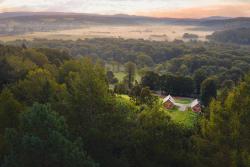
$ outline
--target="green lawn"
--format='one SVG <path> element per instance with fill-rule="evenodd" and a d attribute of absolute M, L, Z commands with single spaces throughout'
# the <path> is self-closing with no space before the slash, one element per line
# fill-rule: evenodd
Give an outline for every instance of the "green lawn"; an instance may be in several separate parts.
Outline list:
<path fill-rule="evenodd" d="M 188 128 L 193 128 L 196 124 L 198 120 L 199 116 L 200 115 L 191 111 L 179 111 L 177 107 L 174 108 L 170 110 L 166 110 L 165 108 L 163 109 L 167 112 L 165 113 L 168 114 L 174 122 L 179 123 L 183 125 Z M 129 103 L 131 103 L 130 98 L 128 95 L 117 95 L 117 97 L 119 97 L 128 102 Z M 182 103 L 187 102 L 185 103 L 189 102 L 189 103 L 193 100 L 187 99 L 185 102 L 185 99 L 182 99 Z"/>
<path fill-rule="evenodd" d="M 130 97 L 127 95 L 120 94 L 118 95 L 117 96 L 122 98 L 126 100 L 130 100 Z"/>
<path fill-rule="evenodd" d="M 181 98 L 177 97 L 179 98 L 175 98 L 176 103 L 186 104 L 190 104 L 192 101 L 192 99 L 188 98 Z"/>
<path fill-rule="evenodd" d="M 126 73 L 124 72 L 117 72 L 113 74 L 115 75 L 115 76 L 119 81 L 123 81 L 123 80 L 126 75 Z M 137 73 L 135 77 L 135 80 L 140 81 L 141 80 L 141 76 Z"/>
<path fill-rule="evenodd" d="M 193 128 L 195 125 L 197 121 L 199 114 L 195 113 L 191 111 L 186 111 L 184 112 L 176 110 L 167 110 L 169 111 L 165 111 L 169 114 L 173 121 L 175 121 L 177 123 L 183 124 L 185 126 L 189 128 Z"/>
<path fill-rule="evenodd" d="M 120 81 L 124 80 L 122 79 L 127 75 L 123 72 L 118 72 L 114 73 L 115 77 Z"/>
<path fill-rule="evenodd" d="M 178 108 L 176 107 L 175 107 L 172 109 L 166 110 L 169 112 L 179 112 Z"/>
<path fill-rule="evenodd" d="M 174 108 L 170 110 L 166 110 L 163 106 L 163 108 L 166 112 L 171 118 L 174 122 L 182 124 L 187 127 L 189 128 L 193 128 L 197 122 L 199 117 L 199 114 L 191 111 L 179 111 L 177 107 Z M 176 97 L 174 98 L 177 103 L 185 104 L 189 104 L 193 101 L 191 100 L 193 99 L 189 98 Z M 160 101 L 162 101 L 161 97 L 160 99 L 159 97 Z"/>

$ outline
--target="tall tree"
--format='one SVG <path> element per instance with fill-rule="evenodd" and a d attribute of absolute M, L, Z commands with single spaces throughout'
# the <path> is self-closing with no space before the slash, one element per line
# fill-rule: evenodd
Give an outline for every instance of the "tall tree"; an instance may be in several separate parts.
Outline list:
<path fill-rule="evenodd" d="M 117 83 L 118 81 L 118 79 L 117 79 L 112 71 L 107 71 L 106 75 L 107 77 L 108 83 L 113 84 Z"/>
<path fill-rule="evenodd" d="M 132 89 L 131 88 L 130 95 L 137 105 L 138 104 L 144 105 L 142 104 L 152 105 L 157 101 L 157 97 L 156 97 L 153 95 L 152 94 L 149 88 L 150 87 L 144 87 L 140 84 L 136 83 Z"/>
<path fill-rule="evenodd" d="M 131 90 L 133 83 L 135 79 L 136 69 L 136 65 L 133 63 L 131 62 L 129 62 L 125 64 L 125 69 L 127 73 L 126 80 L 127 78 L 128 85 Z"/>
<path fill-rule="evenodd" d="M 250 119 L 250 78 L 248 77 L 239 86 L 229 93 L 225 101 L 217 100 L 212 101 L 209 107 L 209 111 L 208 118 L 204 118 L 202 122 L 201 145 L 199 146 L 201 157 L 201 162 L 204 166 L 223 167 L 245 167 L 249 166 L 250 162 L 250 123 L 249 125 Z"/>
<path fill-rule="evenodd" d="M 209 78 L 205 80 L 204 80 L 201 85 L 201 97 L 202 103 L 206 106 L 208 106 L 211 100 L 217 96 L 217 87 L 216 80 L 213 78 Z"/>
<path fill-rule="evenodd" d="M 142 77 L 141 82 L 144 87 L 148 86 L 151 90 L 158 90 L 160 87 L 159 82 L 160 78 L 158 74 L 151 71 L 149 72 L 148 72 Z"/>
<path fill-rule="evenodd" d="M 195 84 L 196 88 L 196 93 L 199 95 L 200 94 L 201 84 L 207 77 L 206 71 L 202 69 L 198 69 L 200 70 L 196 70 L 193 77 L 194 77 Z"/>
<path fill-rule="evenodd" d="M 152 66 L 154 63 L 152 58 L 144 53 L 139 53 L 137 57 L 137 61 L 136 61 L 139 66 L 142 67 Z"/>
<path fill-rule="evenodd" d="M 70 72 L 66 82 L 68 83 L 68 94 L 66 99 L 68 106 L 68 118 L 73 131 L 79 136 L 86 135 L 90 127 L 90 126 L 94 125 L 95 119 L 98 114 L 104 112 L 107 106 L 110 96 L 108 90 L 108 84 L 106 80 L 105 70 L 99 65 L 94 63 L 89 59 L 84 59 L 80 61 L 81 65 L 79 71 L 80 72 Z"/>
<path fill-rule="evenodd" d="M 194 82 L 192 78 L 188 77 L 179 76 L 171 75 L 164 75 L 160 77 L 160 79 L 161 89 L 166 92 L 164 93 L 180 96 L 191 96 L 194 92 Z"/>
<path fill-rule="evenodd" d="M 90 159 L 88 157 L 85 152 L 81 149 L 82 147 L 79 142 L 70 140 L 66 125 L 63 117 L 59 116 L 56 112 L 51 111 L 50 107 L 45 105 L 35 104 L 30 111 L 28 111 L 22 114 L 20 121 L 21 124 L 17 131 L 13 129 L 6 132 L 6 138 L 8 142 L 9 148 L 9 152 L 4 162 L 3 167 L 45 167 L 72 167 L 70 166 L 79 167 L 93 167 L 97 165 Z"/>
<path fill-rule="evenodd" d="M 49 64 L 49 60 L 48 59 L 44 54 L 33 49 L 28 49 L 24 50 L 24 56 L 28 58 L 34 63 L 38 66 L 41 67 L 45 65 L 45 64 Z"/>
<path fill-rule="evenodd" d="M 190 159 L 192 155 L 192 151 L 188 152 L 189 138 L 189 131 L 181 126 L 173 123 L 168 115 L 161 109 L 161 105 L 154 105 L 153 107 L 147 108 L 137 115 L 137 120 L 138 118 L 136 130 L 132 131 L 133 135 L 134 142 L 132 146 L 132 151 L 129 156 L 134 166 L 141 167 L 161 167 L 166 166 L 185 167 L 192 166 Z"/>
<path fill-rule="evenodd" d="M 23 106 L 15 99 L 12 93 L 8 89 L 4 89 L 0 95 L 0 134 L 3 134 L 6 128 L 17 128 L 19 124 L 19 113 L 23 110 Z"/>
<path fill-rule="evenodd" d="M 0 161 L 3 159 L 4 155 L 6 152 L 7 147 L 6 146 L 6 140 L 4 136 L 6 129 L 11 128 L 18 128 L 19 126 L 19 118 L 20 114 L 23 109 L 23 107 L 14 97 L 12 93 L 7 89 L 5 89 L 1 92 L 0 97 Z"/>
<path fill-rule="evenodd" d="M 43 103 L 54 102 L 59 102 L 64 95 L 66 90 L 65 85 L 57 83 L 54 76 L 47 70 L 39 68 L 29 72 L 25 79 L 20 81 L 15 85 L 12 87 L 13 92 L 17 98 L 19 100 L 23 102 L 28 105 L 32 105 L 35 102 Z"/>

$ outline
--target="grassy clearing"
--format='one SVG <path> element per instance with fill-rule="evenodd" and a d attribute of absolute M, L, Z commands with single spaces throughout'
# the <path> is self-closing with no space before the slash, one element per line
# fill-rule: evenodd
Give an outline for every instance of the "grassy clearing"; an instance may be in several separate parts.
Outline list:
<path fill-rule="evenodd" d="M 170 110 L 166 110 L 165 108 L 162 109 L 166 111 L 166 115 L 167 113 L 175 123 L 181 124 L 188 128 L 194 128 L 198 120 L 199 114 L 191 111 L 179 111 L 177 107 L 174 108 Z M 129 104 L 134 105 L 130 100 L 130 97 L 127 95 L 117 95 L 117 96 L 125 101 Z M 182 102 L 189 102 L 184 100 L 183 100 Z M 190 98 L 189 101 L 192 101 Z"/>
<path fill-rule="evenodd" d="M 127 95 L 122 95 L 118 94 L 120 95 L 117 94 L 116 96 L 117 98 L 115 99 L 119 99 L 127 103 L 132 103 L 129 96 Z"/>
<path fill-rule="evenodd" d="M 124 80 L 122 79 L 127 75 L 123 72 L 118 72 L 114 73 L 115 77 L 120 81 Z"/>
<path fill-rule="evenodd" d="M 184 104 L 190 104 L 192 101 L 192 99 L 188 98 L 183 98 L 177 97 L 179 98 L 175 98 L 175 100 L 177 103 Z"/>
<path fill-rule="evenodd" d="M 120 94 L 122 95 L 117 95 L 117 96 L 122 98 L 126 100 L 130 100 L 130 97 L 127 95 Z"/>
<path fill-rule="evenodd" d="M 199 114 L 197 113 L 195 113 L 189 110 L 190 111 L 179 111 L 178 107 L 176 107 L 170 110 L 166 110 L 163 106 L 163 110 L 167 111 L 166 112 L 166 114 L 168 114 L 174 122 L 179 123 L 183 125 L 188 128 L 194 128 L 198 120 L 199 116 Z M 192 101 L 192 99 L 190 98 L 174 97 L 174 98 L 177 103 L 186 104 L 190 104 Z M 162 102 L 162 100 L 163 99 L 159 98 L 160 102 Z"/>
<path fill-rule="evenodd" d="M 124 72 L 115 72 L 114 74 L 115 76 L 120 82 L 123 81 L 123 80 L 126 75 L 126 73 Z M 141 76 L 137 73 L 135 77 L 135 80 L 140 81 L 141 80 Z"/>
<path fill-rule="evenodd" d="M 170 116 L 174 122 L 182 124 L 187 127 L 189 128 L 193 128 L 195 125 L 197 121 L 199 115 L 198 114 L 191 111 L 186 111 L 184 112 L 176 110 L 170 110 L 166 111 Z"/>
<path fill-rule="evenodd" d="M 169 112 L 179 112 L 178 108 L 176 107 L 175 107 L 172 109 L 166 110 Z"/>

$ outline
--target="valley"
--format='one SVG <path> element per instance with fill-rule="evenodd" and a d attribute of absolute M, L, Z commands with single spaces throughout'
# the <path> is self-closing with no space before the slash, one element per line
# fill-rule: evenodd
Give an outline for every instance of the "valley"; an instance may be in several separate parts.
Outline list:
<path fill-rule="evenodd" d="M 214 32 L 210 30 L 201 30 L 196 26 L 191 26 L 185 25 L 187 26 L 175 25 L 166 25 L 162 24 L 158 25 L 152 25 L 149 24 L 145 25 L 94 25 L 84 26 L 81 28 L 65 30 L 58 30 L 46 32 L 34 32 L 16 35 L 0 35 L 0 41 L 11 41 L 19 39 L 32 40 L 36 38 L 56 39 L 63 40 L 73 40 L 91 38 L 113 38 L 136 39 L 140 39 L 158 41 L 172 41 L 176 39 L 183 40 L 183 34 L 186 33 L 192 33 L 198 35 L 198 40 L 206 41 L 206 35 L 210 35 Z M 189 39 L 184 39 L 185 41 Z"/>
<path fill-rule="evenodd" d="M 250 17 L 238 17 L 212 16 L 204 18 L 166 18 L 148 17 L 125 14 L 115 14 L 111 15 L 78 13 L 48 12 L 14 12 L 0 13 L 0 167 L 7 167 L 194 167 L 249 167 L 250 161 L 250 106 Z M 119 8 L 129 1 L 112 1 L 120 4 Z M 66 9 L 73 1 L 61 5 Z M 142 4 L 147 5 L 151 2 L 144 0 Z M 105 0 L 99 2 L 107 2 L 111 3 L 111 0 Z M 92 9 L 89 1 L 84 1 Z M 82 3 L 75 1 L 77 6 Z M 6 4 L 8 0 L 0 1 Z M 156 1 L 163 4 L 163 0 Z"/>

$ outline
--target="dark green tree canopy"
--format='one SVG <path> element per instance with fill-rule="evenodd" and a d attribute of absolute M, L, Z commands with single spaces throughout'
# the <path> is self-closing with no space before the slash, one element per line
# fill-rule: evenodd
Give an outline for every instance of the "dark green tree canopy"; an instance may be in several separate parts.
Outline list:
<path fill-rule="evenodd" d="M 208 106 L 212 99 L 212 98 L 216 98 L 217 94 L 217 84 L 215 78 L 209 78 L 205 80 L 204 80 L 201 85 L 201 97 L 202 103 L 206 106 Z"/>
<path fill-rule="evenodd" d="M 16 130 L 11 130 L 7 131 L 6 136 L 8 143 L 10 148 L 9 153 L 5 159 L 3 166 L 6 167 L 14 167 L 18 166 L 23 167 L 41 167 L 45 166 L 50 167 L 69 167 L 73 166 L 78 167 L 93 167 L 97 165 L 90 159 L 88 157 L 85 152 L 81 150 L 82 147 L 78 141 L 71 141 L 67 129 L 64 118 L 63 118 L 56 113 L 52 111 L 48 105 L 34 104 L 30 111 L 24 112 L 21 116 L 20 123 L 21 123 L 20 127 Z"/>

